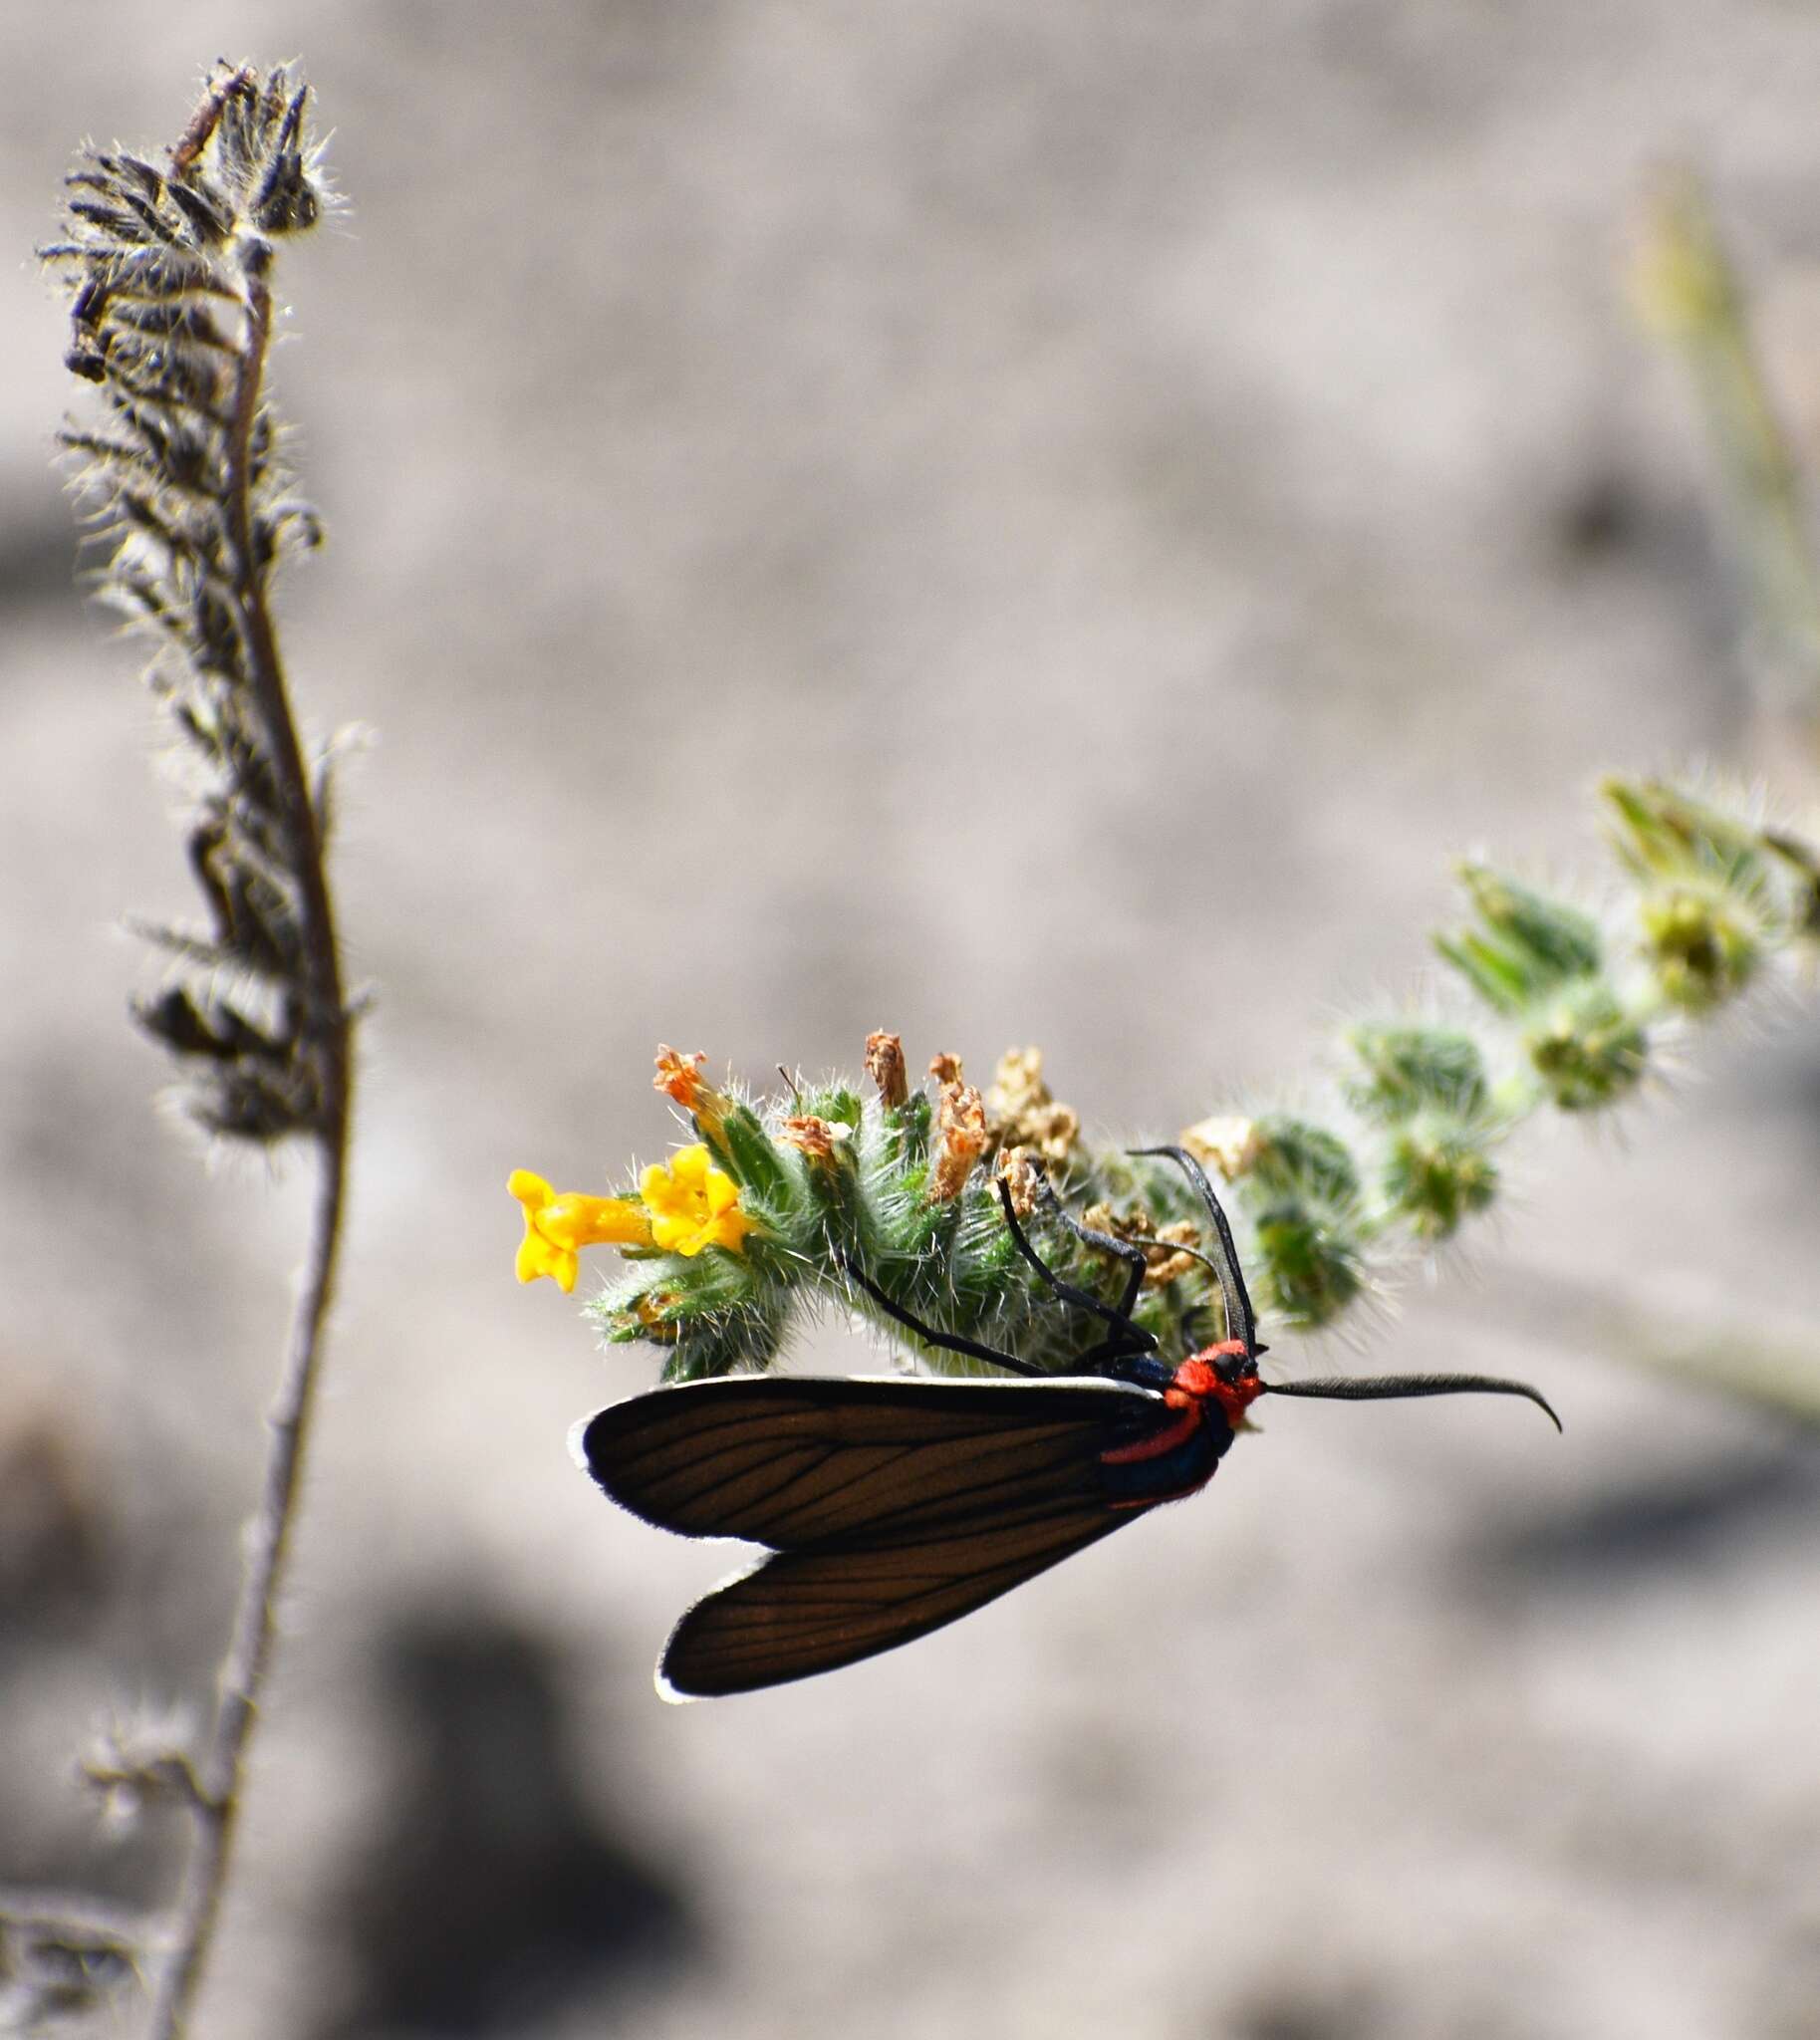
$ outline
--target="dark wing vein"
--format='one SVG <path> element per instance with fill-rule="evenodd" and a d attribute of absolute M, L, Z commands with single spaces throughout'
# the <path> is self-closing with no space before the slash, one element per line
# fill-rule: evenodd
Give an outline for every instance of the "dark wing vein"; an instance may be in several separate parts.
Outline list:
<path fill-rule="evenodd" d="M 607 1494 L 647 1520 L 685 1535 L 746 1538 L 788 1551 L 853 1536 L 884 1542 L 960 1516 L 987 1521 L 1000 1512 L 1044 1515 L 1101 1502 L 1101 1451 L 1156 1419 L 1160 1399 L 1130 1385 L 1084 1381 L 1036 1385 L 759 1377 L 660 1390 L 601 1411 L 578 1431 L 577 1456 Z"/>
<path fill-rule="evenodd" d="M 910 1641 L 964 1616 L 1141 1514 L 1079 1505 L 997 1522 L 964 1521 L 910 1543 L 848 1543 L 777 1553 L 688 1610 L 669 1640 L 658 1671 L 666 1687 L 678 1696 L 720 1696 L 779 1684 L 845 1665 Z"/>

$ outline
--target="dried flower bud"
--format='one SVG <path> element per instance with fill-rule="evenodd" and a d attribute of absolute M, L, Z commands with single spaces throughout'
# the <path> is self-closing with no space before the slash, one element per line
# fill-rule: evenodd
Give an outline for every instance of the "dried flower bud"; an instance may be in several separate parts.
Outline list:
<path fill-rule="evenodd" d="M 1168 1224 L 1158 1229 L 1154 1237 L 1161 1244 L 1146 1246 L 1147 1269 L 1144 1286 L 1154 1289 L 1166 1287 L 1197 1266 L 1197 1262 L 1188 1253 L 1168 1251 L 1169 1247 L 1199 1247 L 1199 1229 L 1193 1221 L 1184 1219 Z"/>
<path fill-rule="evenodd" d="M 795 1148 L 811 1160 L 820 1163 L 833 1163 L 840 1144 L 849 1139 L 849 1129 L 814 1116 L 805 1115 L 787 1118 L 783 1121 L 778 1137 L 782 1144 Z"/>
<path fill-rule="evenodd" d="M 958 1081 L 959 1062 L 953 1057 L 935 1059 L 952 1067 L 956 1077 L 943 1080 L 937 1107 L 938 1140 L 927 1188 L 929 1202 L 948 1203 L 959 1195 L 974 1165 L 989 1145 L 983 1105 L 978 1089 Z"/>
<path fill-rule="evenodd" d="M 928 1074 L 943 1086 L 962 1083 L 962 1064 L 959 1056 L 943 1052 L 932 1057 L 928 1065 Z"/>
<path fill-rule="evenodd" d="M 1171 1246 L 1198 1247 L 1200 1231 L 1192 1220 L 1178 1220 L 1158 1228 L 1148 1211 L 1137 1205 L 1121 1215 L 1108 1204 L 1100 1203 L 1090 1207 L 1082 1214 L 1082 1223 L 1091 1230 L 1142 1245 L 1147 1265 L 1144 1286 L 1155 1290 L 1166 1286 L 1198 1265 L 1191 1255 L 1170 1251 Z"/>
<path fill-rule="evenodd" d="M 706 1059 L 705 1052 L 681 1053 L 661 1043 L 656 1054 L 653 1087 L 668 1097 L 683 1110 L 693 1112 L 701 1086 L 699 1067 Z"/>
<path fill-rule="evenodd" d="M 680 1053 L 665 1045 L 659 1045 L 652 1086 L 693 1117 L 700 1134 L 720 1151 L 722 1126 L 735 1101 L 702 1080 L 698 1069 L 706 1060 L 705 1052 Z"/>
<path fill-rule="evenodd" d="M 997 1164 L 997 1175 L 1006 1185 L 1012 1208 L 1020 1220 L 1034 1216 L 1043 1178 L 1042 1172 L 1029 1148 L 1021 1147 L 1000 1149 Z"/>
<path fill-rule="evenodd" d="M 1067 1159 L 1079 1137 L 1079 1118 L 1072 1108 L 1055 1102 L 1042 1077 L 1044 1057 L 1040 1048 L 1009 1049 L 1000 1059 L 986 1102 L 990 1138 L 1000 1147 L 1023 1146 L 1033 1148 L 1047 1163 L 1058 1164 Z"/>
<path fill-rule="evenodd" d="M 1251 1171 L 1259 1159 L 1261 1148 L 1255 1122 L 1245 1116 L 1210 1116 L 1182 1131 L 1178 1137 L 1179 1145 L 1202 1163 L 1215 1167 L 1225 1181 L 1232 1182 Z"/>
<path fill-rule="evenodd" d="M 907 1067 L 901 1037 L 885 1031 L 876 1031 L 869 1035 L 866 1044 L 865 1068 L 878 1089 L 885 1109 L 895 1111 L 905 1107 L 909 1095 Z"/>
<path fill-rule="evenodd" d="M 1015 1130 L 1034 1146 L 1047 1162 L 1060 1163 L 1066 1160 L 1079 1139 L 1080 1124 L 1078 1116 L 1072 1108 L 1058 1103 L 1052 1103 L 1020 1118 Z"/>
<path fill-rule="evenodd" d="M 1000 1058 L 995 1070 L 993 1084 L 987 1096 L 988 1105 L 995 1119 L 1010 1120 L 1032 1108 L 1048 1104 L 1052 1096 L 1043 1080 L 1044 1053 L 1039 1047 L 1009 1048 Z"/>
<path fill-rule="evenodd" d="M 226 68 L 225 63 L 210 80 L 207 92 L 179 140 L 169 151 L 172 170 L 181 175 L 192 168 L 214 134 L 224 109 L 232 96 L 255 94 L 258 83 L 257 75 L 248 67 Z"/>

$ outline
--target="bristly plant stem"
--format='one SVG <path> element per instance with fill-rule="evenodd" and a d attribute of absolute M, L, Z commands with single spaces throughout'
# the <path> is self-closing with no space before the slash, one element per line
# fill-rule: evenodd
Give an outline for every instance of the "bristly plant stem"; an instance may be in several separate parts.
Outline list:
<path fill-rule="evenodd" d="M 271 744 L 277 787 L 300 883 L 306 1029 L 315 1035 L 320 1076 L 319 1178 L 303 1288 L 295 1311 L 279 1391 L 269 1420 L 272 1434 L 211 1734 L 199 1760 L 196 1824 L 170 1942 L 153 1994 L 148 2040 L 175 2040 L 183 2032 L 211 1945 L 230 1869 L 246 1759 L 276 1640 L 277 1610 L 301 1486 L 326 1321 L 333 1297 L 345 1202 L 352 1088 L 352 1040 L 321 835 L 291 710 L 264 583 L 253 550 L 249 455 L 270 336 L 271 300 L 263 283 L 251 285 L 245 344 L 234 407 L 230 459 L 235 594 L 248 654 L 249 677 Z"/>

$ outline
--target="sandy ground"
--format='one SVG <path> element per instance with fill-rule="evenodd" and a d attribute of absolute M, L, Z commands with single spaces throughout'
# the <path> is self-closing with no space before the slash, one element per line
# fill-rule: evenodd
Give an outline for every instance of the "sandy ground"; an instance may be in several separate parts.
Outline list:
<path fill-rule="evenodd" d="M 60 313 L 28 262 L 79 134 L 168 140 L 215 54 L 306 58 L 353 210 L 290 263 L 281 388 L 333 545 L 287 586 L 289 653 L 315 728 L 367 723 L 336 865 L 355 967 L 381 1000 L 366 1041 L 354 1239 L 302 1544 L 205 2033 L 291 2040 L 336 2034 L 1224 2036 L 1239 2040 L 1791 2040 L 1820 2031 L 1820 1449 L 1771 1418 L 1632 1366 L 1669 1327 L 1815 1353 L 1820 1076 L 1810 1002 L 1729 1028 L 1622 1132 L 1530 1140 L 1502 1219 L 1368 1331 L 1374 1362 L 1524 1372 L 1562 1406 L 1566 1440 L 1500 1406 L 1288 1407 L 1229 1459 L 1214 1487 L 957 1629 L 866 1667 L 744 1703 L 665 1709 L 648 1671 L 668 1621 L 724 1562 L 612 1515 L 566 1460 L 570 1420 L 650 1377 L 636 1355 L 601 1358 L 561 1297 L 512 1284 L 511 1164 L 586 1184 L 669 1138 L 648 1060 L 665 1038 L 744 1069 L 852 1067 L 872 1026 L 985 1066 L 1010 1041 L 1042 1042 L 1058 1089 L 1104 1130 L 1164 1133 L 1214 1107 L 1309 1097 L 1335 1016 L 1419 985 L 1451 855 L 1479 846 L 1538 873 L 1597 869 L 1585 793 L 1598 770 L 1703 759 L 1785 778 L 1753 738 L 1734 601 L 1684 390 L 1637 337 L 1618 280 L 1626 220 L 1651 166 L 1678 152 L 1706 165 L 1762 295 L 1795 416 L 1816 408 L 1820 25 L 1785 5 L 1068 4 L 239 4 L 113 2 L 0 20 L 0 1450 L 44 1491 L 0 1542 L 0 1876 L 154 1894 L 170 1833 L 101 1843 L 68 1766 L 98 1716 L 201 1695 L 222 1635 L 308 1180 L 198 1154 L 149 1104 L 163 1073 L 121 1016 L 145 972 L 119 919 L 188 903 L 130 655 L 72 596 L 70 523 L 46 454 L 65 389 Z M 801 1360 L 847 1372 L 866 1348 L 831 1326 Z"/>

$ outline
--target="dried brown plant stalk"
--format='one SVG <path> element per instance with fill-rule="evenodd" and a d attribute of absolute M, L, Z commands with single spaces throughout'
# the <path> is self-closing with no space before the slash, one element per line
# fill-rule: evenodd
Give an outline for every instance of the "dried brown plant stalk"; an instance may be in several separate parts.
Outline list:
<path fill-rule="evenodd" d="M 277 1601 L 295 1520 L 346 1201 L 354 1014 L 346 995 L 326 867 L 327 773 L 308 764 L 291 706 L 270 601 L 275 568 L 320 539 L 315 514 L 294 496 L 265 387 L 276 314 L 269 280 L 281 242 L 316 222 L 329 198 L 306 130 L 307 89 L 286 72 L 220 65 L 178 141 L 159 163 L 120 150 L 90 152 L 71 175 L 67 238 L 42 252 L 72 293 L 73 340 L 67 366 L 101 392 L 104 421 L 70 423 L 63 442 L 85 462 L 77 484 L 107 555 L 99 590 L 158 644 L 148 677 L 196 772 L 188 852 L 210 915 L 206 929 L 145 929 L 174 962 L 171 981 L 135 1013 L 179 1057 L 190 1115 L 213 1135 L 267 1146 L 300 1136 L 317 1149 L 319 1179 L 304 1275 L 270 1421 L 270 1444 L 212 1720 L 198 1750 L 164 1749 L 106 1770 L 104 1785 L 174 1798 L 191 1814 L 192 1839 L 173 1914 L 132 1956 L 150 1970 L 150 2036 L 171 2040 L 187 2028 L 228 1882 L 248 1749 L 274 1653 Z M 29 1919 L 42 1946 L 57 1943 L 55 1922 L 13 1908 L 14 1936 Z M 90 1913 L 64 1937 L 75 1948 L 99 1946 Z"/>

